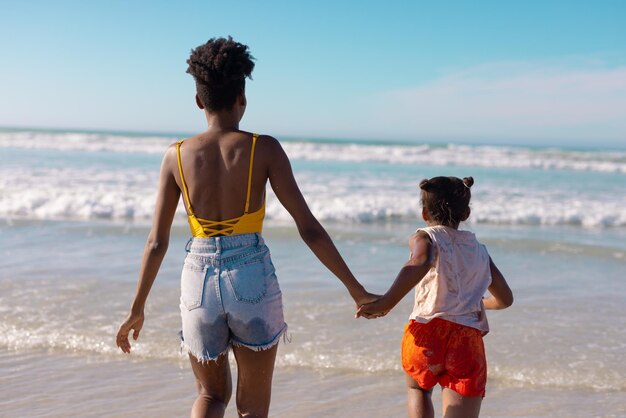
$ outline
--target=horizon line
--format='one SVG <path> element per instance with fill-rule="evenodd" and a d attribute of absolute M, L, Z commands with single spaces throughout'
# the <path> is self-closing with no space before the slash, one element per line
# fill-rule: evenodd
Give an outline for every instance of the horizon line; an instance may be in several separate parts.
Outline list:
<path fill-rule="evenodd" d="M 361 144 L 383 143 L 391 145 L 415 145 L 419 143 L 437 145 L 463 145 L 486 146 L 505 146 L 522 148 L 557 148 L 573 150 L 598 150 L 607 151 L 616 150 L 621 151 L 626 150 L 626 137 L 622 142 L 604 141 L 603 145 L 597 146 L 597 141 L 592 140 L 580 141 L 576 143 L 565 143 L 568 139 L 555 139 L 551 141 L 541 138 L 530 140 L 526 143 L 522 143 L 520 138 L 499 141 L 494 139 L 458 138 L 452 139 L 443 136 L 437 137 L 432 137 L 428 140 L 417 137 L 413 139 L 387 138 L 361 138 L 342 136 L 312 136 L 279 133 L 274 136 L 288 140 L 308 140 L 320 142 L 331 142 L 336 141 Z M 0 131 L 19 131 L 23 132 L 32 131 L 40 132 L 105 134 L 120 135 L 170 137 L 189 137 L 197 134 L 189 132 L 162 130 L 144 130 L 132 129 L 128 130 L 112 128 L 103 129 L 80 127 L 53 127 L 6 125 L 0 124 Z M 596 146 L 584 145 L 591 142 Z"/>

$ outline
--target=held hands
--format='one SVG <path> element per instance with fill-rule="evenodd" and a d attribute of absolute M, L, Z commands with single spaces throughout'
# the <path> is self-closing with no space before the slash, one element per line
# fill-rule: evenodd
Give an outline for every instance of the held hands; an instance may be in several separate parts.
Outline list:
<path fill-rule="evenodd" d="M 125 353 L 130 353 L 131 347 L 128 337 L 131 330 L 134 330 L 133 335 L 133 339 L 137 341 L 144 322 L 144 314 L 142 310 L 141 312 L 137 313 L 131 312 L 123 323 L 121 324 L 117 334 L 116 341 L 117 346 Z"/>
<path fill-rule="evenodd" d="M 386 315 L 390 310 L 389 308 L 385 306 L 384 300 L 382 297 L 370 303 L 359 306 L 355 315 L 356 318 L 363 317 L 367 319 L 373 319 L 381 317 Z"/>
<path fill-rule="evenodd" d="M 377 300 L 382 296 L 374 294 L 368 292 L 364 289 L 362 289 L 362 291 L 357 295 L 353 295 L 353 298 L 357 306 L 357 309 L 363 305 L 373 302 Z"/>
<path fill-rule="evenodd" d="M 382 295 L 373 294 L 368 292 L 364 289 L 362 289 L 361 293 L 357 295 L 353 295 L 357 308 L 355 318 L 364 317 L 368 319 L 377 318 L 386 315 L 389 310 L 383 306 Z"/>

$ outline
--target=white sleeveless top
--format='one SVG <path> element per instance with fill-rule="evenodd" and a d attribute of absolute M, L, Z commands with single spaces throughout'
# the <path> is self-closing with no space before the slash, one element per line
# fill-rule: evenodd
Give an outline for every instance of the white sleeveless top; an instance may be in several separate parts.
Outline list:
<path fill-rule="evenodd" d="M 433 266 L 415 288 L 415 304 L 410 318 L 425 324 L 436 317 L 480 330 L 485 335 L 489 330 L 487 319 L 482 299 L 491 282 L 491 275 L 489 257 L 486 247 L 478 242 L 474 234 L 469 231 L 461 231 L 445 226 L 435 226 L 416 230 L 428 233 L 432 242 L 430 258 Z"/>

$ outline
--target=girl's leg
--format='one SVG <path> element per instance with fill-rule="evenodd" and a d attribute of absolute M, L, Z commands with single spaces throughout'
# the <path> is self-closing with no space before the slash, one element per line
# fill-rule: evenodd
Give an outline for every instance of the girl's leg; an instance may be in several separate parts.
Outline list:
<path fill-rule="evenodd" d="M 442 392 L 443 418 L 478 418 L 482 399 L 482 396 L 463 396 L 448 388 L 443 388 Z"/>
<path fill-rule="evenodd" d="M 271 396 L 271 389 L 274 366 L 278 345 L 277 344 L 267 350 L 255 351 L 245 347 L 240 347 L 234 346 L 233 349 L 238 368 L 238 376 L 236 396 L 237 409 L 240 417 L 253 418 L 265 418 L 268 416 Z"/>
<path fill-rule="evenodd" d="M 227 353 L 218 357 L 216 361 L 199 362 L 193 355 L 189 354 L 192 369 L 196 378 L 198 389 L 198 396 L 193 405 L 191 412 L 191 418 L 220 418 L 224 417 L 225 410 L 231 396 L 232 390 L 232 384 L 230 370 Z"/>
<path fill-rule="evenodd" d="M 432 389 L 428 390 L 422 389 L 412 377 L 407 374 L 406 377 L 408 400 L 408 414 L 409 418 L 434 418 L 434 410 L 431 397 L 432 393 Z"/>

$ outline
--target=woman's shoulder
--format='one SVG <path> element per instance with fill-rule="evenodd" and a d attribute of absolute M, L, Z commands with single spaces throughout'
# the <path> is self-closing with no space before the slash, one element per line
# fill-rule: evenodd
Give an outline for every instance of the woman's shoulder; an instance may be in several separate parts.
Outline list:
<path fill-rule="evenodd" d="M 261 144 L 265 146 L 272 147 L 281 146 L 279 141 L 274 137 L 270 135 L 254 133 L 250 135 L 256 135 L 258 143 Z"/>
<path fill-rule="evenodd" d="M 177 153 L 177 149 L 180 143 L 181 145 L 183 141 L 184 140 L 179 140 L 170 144 L 169 144 L 164 153 L 163 161 L 167 161 L 176 159 Z"/>
<path fill-rule="evenodd" d="M 286 159 L 286 154 L 280 142 L 274 137 L 270 135 L 262 134 L 258 134 L 257 141 L 257 147 L 255 152 L 259 157 L 268 159 L 266 160 L 270 163 L 276 159 L 280 159 L 284 156 Z"/>
<path fill-rule="evenodd" d="M 184 145 L 182 144 L 188 144 L 201 138 L 202 134 L 198 134 L 184 138 L 179 138 L 175 139 L 175 141 L 169 144 L 165 152 L 166 155 L 173 153 L 175 154 L 178 147 L 183 147 Z"/>

